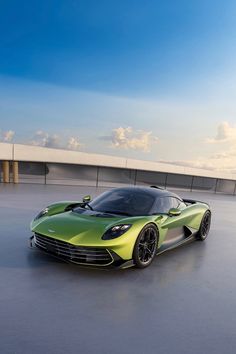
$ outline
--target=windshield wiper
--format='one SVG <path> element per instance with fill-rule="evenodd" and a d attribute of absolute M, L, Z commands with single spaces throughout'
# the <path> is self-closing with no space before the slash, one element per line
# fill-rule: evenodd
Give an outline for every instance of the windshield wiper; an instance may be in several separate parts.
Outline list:
<path fill-rule="evenodd" d="M 121 215 L 128 216 L 133 216 L 130 214 L 125 212 L 117 211 L 103 211 L 104 213 L 113 214 Z"/>

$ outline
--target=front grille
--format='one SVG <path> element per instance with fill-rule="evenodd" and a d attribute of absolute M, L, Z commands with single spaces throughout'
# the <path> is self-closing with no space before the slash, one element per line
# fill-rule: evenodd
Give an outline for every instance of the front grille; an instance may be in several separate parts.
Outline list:
<path fill-rule="evenodd" d="M 40 248 L 50 253 L 67 260 L 72 262 L 81 264 L 100 265 L 108 265 L 112 263 L 113 259 L 111 255 L 107 249 L 101 248 L 90 247 L 76 246 L 66 242 L 62 241 L 46 236 L 35 233 L 35 244 Z"/>

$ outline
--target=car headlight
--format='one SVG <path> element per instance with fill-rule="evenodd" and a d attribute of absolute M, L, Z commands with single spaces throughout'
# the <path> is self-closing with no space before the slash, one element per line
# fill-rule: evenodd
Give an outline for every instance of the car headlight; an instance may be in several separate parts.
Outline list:
<path fill-rule="evenodd" d="M 37 215 L 34 219 L 34 220 L 38 220 L 40 218 L 44 216 L 48 213 L 48 208 L 46 208 L 43 210 L 38 214 Z"/>
<path fill-rule="evenodd" d="M 106 231 L 102 237 L 103 240 L 108 240 L 116 238 L 122 235 L 127 231 L 129 230 L 132 225 L 130 224 L 122 224 L 114 226 Z"/>

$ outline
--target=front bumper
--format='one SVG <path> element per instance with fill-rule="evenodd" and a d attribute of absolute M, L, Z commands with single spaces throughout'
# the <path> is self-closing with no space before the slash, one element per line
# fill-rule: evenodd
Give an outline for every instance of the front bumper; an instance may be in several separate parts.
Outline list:
<path fill-rule="evenodd" d="M 133 260 L 124 260 L 113 251 L 109 249 L 97 247 L 82 247 L 73 245 L 67 242 L 57 240 L 50 237 L 35 233 L 29 240 L 31 248 L 35 247 L 40 250 L 64 261 L 70 263 L 72 263 L 84 266 L 108 268 L 120 268 L 122 269 L 131 267 L 134 265 Z"/>

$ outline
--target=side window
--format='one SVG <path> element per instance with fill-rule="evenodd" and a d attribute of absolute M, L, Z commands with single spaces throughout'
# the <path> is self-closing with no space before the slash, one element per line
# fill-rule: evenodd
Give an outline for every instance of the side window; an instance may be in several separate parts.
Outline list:
<path fill-rule="evenodd" d="M 186 204 L 182 201 L 179 201 L 179 205 L 178 208 L 182 210 L 186 208 Z"/>
<path fill-rule="evenodd" d="M 182 209 L 186 206 L 185 205 L 180 199 L 173 197 L 160 197 L 156 199 L 155 204 L 153 209 L 153 213 L 157 214 L 160 213 L 168 213 L 171 208 L 178 208 Z"/>
<path fill-rule="evenodd" d="M 153 213 L 157 214 L 160 213 L 168 213 L 168 212 L 172 206 L 172 202 L 170 197 L 160 197 L 158 198 L 157 198 L 154 206 Z"/>
<path fill-rule="evenodd" d="M 173 197 L 170 197 L 171 201 L 171 205 L 170 208 L 178 208 L 180 204 L 180 202 L 177 198 Z"/>

